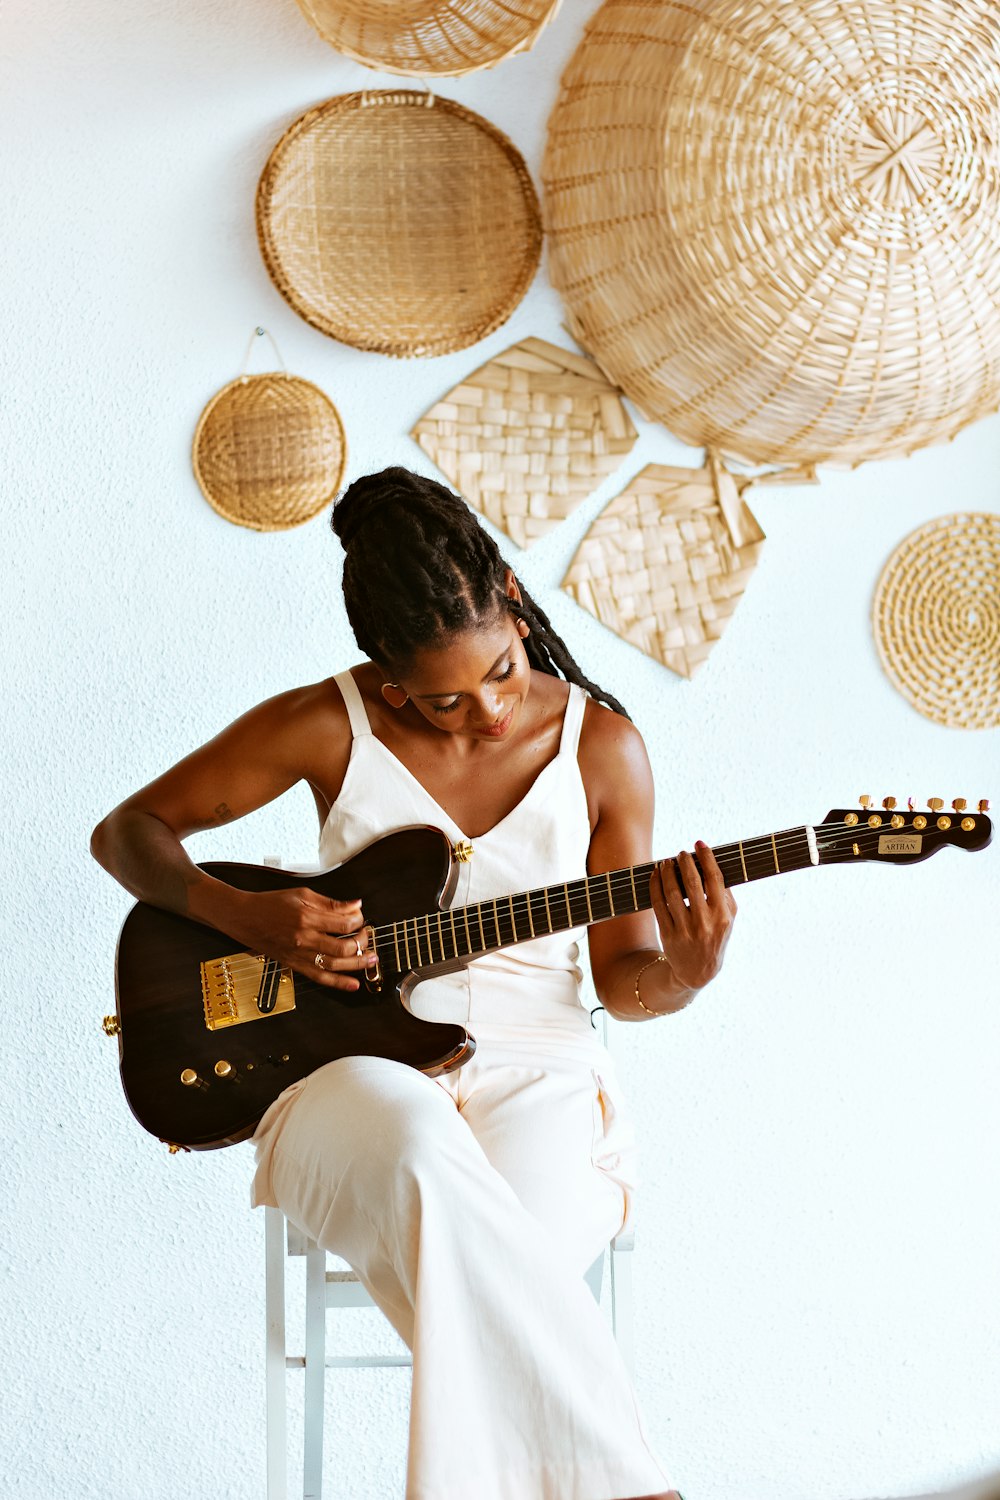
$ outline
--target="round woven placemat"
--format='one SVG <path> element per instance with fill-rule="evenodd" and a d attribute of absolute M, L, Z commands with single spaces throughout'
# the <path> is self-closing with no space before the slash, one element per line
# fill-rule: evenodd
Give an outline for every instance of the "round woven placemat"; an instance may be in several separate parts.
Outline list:
<path fill-rule="evenodd" d="M 298 0 L 301 9 L 323 38 L 340 51 L 366 65 L 390 73 L 424 76 L 457 76 L 491 66 L 514 53 L 529 50 L 542 30 L 558 11 L 560 0 L 427 0 Z"/>
<path fill-rule="evenodd" d="M 908 451 L 948 437 L 1000 403 L 1000 17 L 995 0 L 753 0 L 604 0 L 562 78 L 543 165 L 551 279 L 564 298 L 573 335 L 645 413 L 691 444 L 710 444 L 754 462 L 854 462 Z"/>
<path fill-rule="evenodd" d="M 512 143 L 482 117 L 458 105 L 418 91 L 385 91 L 338 96 L 300 117 L 277 143 L 261 176 L 256 203 L 258 235 L 266 266 L 279 291 L 301 317 L 328 335 L 360 349 L 399 356 L 439 355 L 472 345 L 505 322 L 528 289 L 540 257 L 542 233 L 538 201 L 527 167 Z"/>
<path fill-rule="evenodd" d="M 1000 727 L 1000 515 L 991 513 L 956 513 L 933 520 L 906 537 L 889 560 L 879 580 L 873 601 L 873 624 L 877 649 L 887 676 L 900 693 L 925 716 L 948 727 L 972 729 Z"/>
<path fill-rule="evenodd" d="M 274 372 L 239 377 L 220 390 L 205 407 L 195 431 L 192 463 L 199 486 L 212 507 L 227 520 L 258 531 L 286 530 L 310 519 L 336 496 L 346 460 L 346 443 L 339 414 L 329 398 L 313 384 L 298 377 Z"/>

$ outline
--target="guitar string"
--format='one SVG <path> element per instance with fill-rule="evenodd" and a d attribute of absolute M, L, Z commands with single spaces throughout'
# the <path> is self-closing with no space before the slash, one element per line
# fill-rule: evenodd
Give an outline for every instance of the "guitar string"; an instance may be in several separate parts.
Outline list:
<path fill-rule="evenodd" d="M 593 887 L 591 895 L 601 901 L 607 894 L 608 883 L 606 873 L 602 873 L 524 892 L 499 895 L 495 898 L 496 903 L 504 903 L 495 916 L 488 910 L 494 906 L 494 897 L 460 908 L 439 908 L 374 928 L 376 949 L 384 953 L 393 944 L 396 929 L 435 920 L 439 915 L 443 918 L 471 912 L 483 913 L 493 926 L 498 918 L 506 924 L 511 916 L 510 907 L 513 902 L 515 928 L 518 915 L 526 920 L 540 914 L 533 907 L 541 902 L 543 890 L 562 891 L 566 885 L 579 887 L 569 896 L 572 903 L 587 900 L 583 888 L 586 881 Z M 829 825 L 814 826 L 819 850 L 828 852 L 857 843 L 860 848 L 871 849 L 883 835 L 900 836 L 911 833 L 941 832 L 934 827 L 928 830 L 892 829 L 888 823 L 875 827 L 859 824 L 853 827 L 844 827 L 820 837 L 821 830 Z M 757 858 L 772 858 L 772 838 L 777 848 L 787 851 L 792 844 L 805 845 L 804 830 L 807 824 L 770 835 L 761 835 L 742 841 L 744 858 L 749 864 Z M 609 872 L 612 895 L 631 894 L 633 871 L 647 865 L 652 866 L 657 861 L 643 861 L 635 866 Z M 714 847 L 716 858 L 734 865 L 733 874 L 738 867 L 740 840 Z M 244 959 L 236 956 L 229 961 L 230 972 L 256 970 L 262 959 L 248 956 Z M 416 928 L 416 940 L 427 947 L 426 933 Z M 512 939 L 495 946 L 511 946 L 516 942 L 531 941 L 530 937 Z M 755 877 L 766 878 L 776 873 L 790 873 L 786 871 L 768 869 Z M 750 875 L 747 881 L 737 881 L 732 884 L 752 883 L 755 875 Z M 630 910 L 615 915 L 636 914 L 633 905 Z M 442 963 L 431 956 L 431 963 Z M 572 925 L 587 925 L 585 920 Z M 362 972 L 357 970 L 332 972 Z M 284 967 L 281 974 L 290 972 Z M 542 936 L 553 935 L 546 931 Z M 431 943 L 436 935 L 431 933 Z"/>

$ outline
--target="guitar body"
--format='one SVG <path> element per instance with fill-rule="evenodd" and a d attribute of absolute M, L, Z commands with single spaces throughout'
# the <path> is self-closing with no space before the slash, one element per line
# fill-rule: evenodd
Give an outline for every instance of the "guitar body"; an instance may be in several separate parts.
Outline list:
<path fill-rule="evenodd" d="M 404 1002 L 420 976 L 415 970 L 399 971 L 384 956 L 379 989 L 364 980 L 357 992 L 334 989 L 285 971 L 276 1008 L 263 1014 L 254 1003 L 266 962 L 239 951 L 238 943 L 206 926 L 141 903 L 126 918 L 117 947 L 116 978 L 121 1078 L 129 1105 L 142 1127 L 167 1142 L 191 1149 L 212 1149 L 247 1139 L 272 1101 L 290 1084 L 344 1055 L 375 1055 L 398 1060 L 431 1075 L 457 1068 L 472 1055 L 476 1044 L 463 1027 L 414 1018 Z M 448 836 L 431 827 L 414 827 L 380 838 L 335 870 L 309 875 L 244 864 L 215 862 L 201 866 L 209 874 L 242 890 L 257 891 L 308 886 L 322 895 L 343 900 L 360 898 L 366 921 L 376 927 L 448 905 L 454 893 L 458 869 Z M 231 1016 L 225 983 L 235 984 L 240 1018 Z M 294 1005 L 287 1006 L 289 985 L 294 987 Z"/>

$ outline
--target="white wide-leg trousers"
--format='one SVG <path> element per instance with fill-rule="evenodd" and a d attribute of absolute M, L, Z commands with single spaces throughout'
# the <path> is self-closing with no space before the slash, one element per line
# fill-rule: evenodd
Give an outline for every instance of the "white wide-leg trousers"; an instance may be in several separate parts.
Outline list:
<path fill-rule="evenodd" d="M 617 1117 L 599 1072 L 578 1059 L 508 1057 L 482 1046 L 479 1054 L 456 1074 L 434 1081 L 407 1066 L 373 1056 L 338 1060 L 319 1069 L 276 1101 L 258 1129 L 255 1202 L 273 1202 L 323 1247 L 348 1261 L 414 1354 L 406 1500 L 620 1500 L 667 1490 L 669 1481 L 645 1441 L 629 1380 L 609 1328 L 582 1276 L 621 1225 L 630 1198 L 624 1164 L 631 1132 Z"/>

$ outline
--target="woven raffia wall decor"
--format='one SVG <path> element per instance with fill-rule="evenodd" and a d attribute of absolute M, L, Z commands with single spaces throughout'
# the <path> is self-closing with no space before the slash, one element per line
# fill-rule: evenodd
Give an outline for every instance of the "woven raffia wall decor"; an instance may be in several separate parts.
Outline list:
<path fill-rule="evenodd" d="M 560 0 L 298 0 L 300 8 L 326 41 L 363 64 L 391 73 L 422 76 L 456 76 L 492 66 L 513 53 L 528 50 L 559 8 Z"/>
<path fill-rule="evenodd" d="M 572 334 L 643 412 L 692 444 L 709 444 L 753 462 L 859 462 L 940 441 L 1000 404 L 1000 7 L 988 0 L 605 0 L 571 61 L 550 121 L 543 171 L 551 278 L 566 302 Z"/>
<path fill-rule="evenodd" d="M 333 338 L 365 350 L 399 356 L 436 356 L 472 345 L 505 322 L 527 290 L 539 263 L 542 239 L 539 203 L 525 163 L 509 139 L 477 114 L 424 92 L 403 90 L 359 93 L 334 98 L 302 115 L 276 143 L 260 180 L 256 202 L 258 238 L 267 269 L 281 294 L 304 319 Z"/>
<path fill-rule="evenodd" d="M 891 556 L 879 580 L 873 601 L 873 625 L 878 653 L 890 681 L 912 706 L 939 724 L 966 729 L 1000 727 L 1000 515 L 991 513 L 961 513 L 943 516 L 910 533 Z"/>
<path fill-rule="evenodd" d="M 286 530 L 310 519 L 332 501 L 340 485 L 346 459 L 346 444 L 339 414 L 327 396 L 312 383 L 280 372 L 240 376 L 217 393 L 204 409 L 194 434 L 193 455 L 194 474 L 208 502 L 227 520 L 258 531 Z"/>
<path fill-rule="evenodd" d="M 618 393 L 591 360 L 531 337 L 515 345 L 470 374 L 420 419 L 411 434 L 464 497 L 524 549 L 559 524 L 618 466 L 638 436 Z"/>
<path fill-rule="evenodd" d="M 561 586 L 611 630 L 682 677 L 691 678 L 709 654 L 744 593 L 765 537 L 733 478 L 712 453 L 702 470 L 651 465 L 644 468 L 598 517 L 582 541 Z"/>

